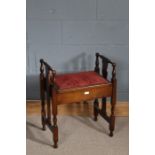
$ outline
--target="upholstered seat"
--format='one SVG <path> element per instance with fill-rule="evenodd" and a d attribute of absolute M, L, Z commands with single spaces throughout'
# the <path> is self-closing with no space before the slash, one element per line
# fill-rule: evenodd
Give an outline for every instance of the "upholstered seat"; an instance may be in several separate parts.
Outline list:
<path fill-rule="evenodd" d="M 101 76 L 95 72 L 93 71 L 86 71 L 88 72 L 84 72 L 74 73 L 64 74 L 56 75 L 55 80 L 55 82 L 58 88 L 61 89 L 67 89 L 83 87 L 91 86 L 101 84 L 105 84 L 109 83 L 108 81 Z"/>

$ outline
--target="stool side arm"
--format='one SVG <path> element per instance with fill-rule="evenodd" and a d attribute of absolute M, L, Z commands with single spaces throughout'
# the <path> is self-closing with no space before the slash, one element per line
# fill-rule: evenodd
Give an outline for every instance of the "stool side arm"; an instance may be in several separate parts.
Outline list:
<path fill-rule="evenodd" d="M 111 72 L 112 76 L 111 81 L 112 83 L 115 79 L 116 81 L 116 63 L 112 62 L 111 60 L 104 56 L 99 53 L 96 53 L 96 56 L 95 69 L 94 68 L 95 72 L 96 72 L 100 74 L 99 59 L 99 57 L 102 61 L 102 68 L 104 65 L 104 63 L 109 64 L 113 65 L 112 66 L 112 74 Z M 105 70 L 102 70 L 102 74 L 104 74 L 104 73 L 106 74 L 102 76 L 105 78 L 107 78 L 107 67 L 106 65 Z"/>
<path fill-rule="evenodd" d="M 43 68 L 44 67 L 47 74 L 48 74 L 49 80 L 48 78 L 49 84 L 53 85 L 55 80 L 56 72 L 49 64 L 42 59 L 40 59 L 40 65 L 41 63 L 40 67 L 40 71 L 42 74 L 43 72 L 41 68 Z"/>

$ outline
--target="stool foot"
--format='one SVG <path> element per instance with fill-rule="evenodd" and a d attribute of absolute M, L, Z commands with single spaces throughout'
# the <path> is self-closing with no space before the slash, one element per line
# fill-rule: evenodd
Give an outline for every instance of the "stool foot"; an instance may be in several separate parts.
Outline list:
<path fill-rule="evenodd" d="M 110 131 L 110 132 L 109 136 L 112 137 L 113 137 L 113 131 Z"/>
<path fill-rule="evenodd" d="M 94 117 L 94 121 L 97 121 L 97 117 Z"/>
<path fill-rule="evenodd" d="M 58 146 L 56 142 L 53 146 L 53 148 L 58 148 Z"/>
<path fill-rule="evenodd" d="M 115 126 L 115 116 L 111 116 L 111 118 L 109 126 L 110 132 L 109 136 L 112 137 L 113 137 L 113 133 Z"/>
<path fill-rule="evenodd" d="M 54 146 L 52 147 L 57 148 L 58 147 L 57 142 L 58 144 L 58 127 L 56 125 L 53 130 L 53 136 Z"/>
<path fill-rule="evenodd" d="M 46 129 L 45 125 L 44 127 L 43 125 L 42 130 L 45 131 Z"/>
<path fill-rule="evenodd" d="M 45 114 L 46 113 L 42 114 L 42 131 L 43 129 L 45 132 L 46 128 L 45 115 L 44 117 Z"/>

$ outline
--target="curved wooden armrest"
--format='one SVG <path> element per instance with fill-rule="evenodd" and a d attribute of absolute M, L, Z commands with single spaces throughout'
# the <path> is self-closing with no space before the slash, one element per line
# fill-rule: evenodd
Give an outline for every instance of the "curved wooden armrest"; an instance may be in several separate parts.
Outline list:
<path fill-rule="evenodd" d="M 40 74 L 44 74 L 44 70 L 46 75 L 47 81 L 48 83 L 53 84 L 55 79 L 56 71 L 46 62 L 42 59 L 40 59 L 40 64 L 41 62 L 40 69 Z"/>
<path fill-rule="evenodd" d="M 107 70 L 108 64 L 111 64 L 112 66 L 112 77 L 111 81 L 114 81 L 112 80 L 116 79 L 116 64 L 109 59 L 102 55 L 98 53 L 96 53 L 96 62 L 95 71 L 98 73 L 100 73 L 99 62 L 99 57 L 102 61 L 102 74 L 104 78 L 107 78 Z"/>

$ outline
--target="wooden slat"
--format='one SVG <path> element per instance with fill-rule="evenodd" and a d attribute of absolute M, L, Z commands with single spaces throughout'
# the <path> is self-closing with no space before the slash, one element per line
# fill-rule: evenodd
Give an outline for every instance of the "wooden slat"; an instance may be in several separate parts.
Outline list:
<path fill-rule="evenodd" d="M 84 102 L 80 103 L 66 104 L 58 105 L 58 115 L 72 115 L 77 116 L 75 115 L 84 116 L 93 116 L 93 106 L 92 102 L 87 102 L 83 103 Z M 31 100 L 27 101 L 26 108 L 27 115 L 40 115 L 40 101 L 29 101 Z M 128 110 L 129 109 L 128 102 L 118 102 L 116 105 L 116 113 L 115 111 L 116 116 L 128 116 L 129 113 Z M 110 112 L 110 103 L 107 103 L 107 113 L 109 116 Z M 101 108 L 101 104 L 100 102 L 100 106 Z"/>

